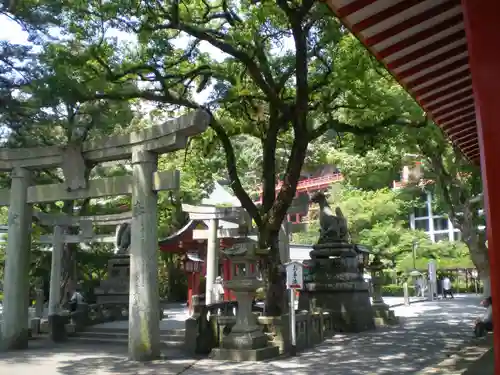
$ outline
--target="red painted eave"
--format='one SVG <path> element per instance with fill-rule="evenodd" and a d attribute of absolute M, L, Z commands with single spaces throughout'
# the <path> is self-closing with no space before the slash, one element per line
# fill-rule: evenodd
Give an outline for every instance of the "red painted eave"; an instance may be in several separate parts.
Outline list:
<path fill-rule="evenodd" d="M 467 42 L 464 28 L 462 6 L 460 0 L 327 0 L 326 2 L 341 21 L 368 49 L 415 99 L 434 122 L 441 127 L 453 143 L 457 145 L 472 162 L 479 163 L 479 150 L 475 111 L 469 66 Z"/>

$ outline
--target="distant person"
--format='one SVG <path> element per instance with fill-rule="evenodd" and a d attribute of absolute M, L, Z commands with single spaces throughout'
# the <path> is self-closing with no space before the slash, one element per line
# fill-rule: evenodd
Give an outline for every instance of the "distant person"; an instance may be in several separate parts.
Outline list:
<path fill-rule="evenodd" d="M 422 277 L 419 277 L 417 280 L 417 288 L 418 292 L 417 293 L 417 297 L 424 297 L 424 289 L 425 291 L 424 281 Z"/>
<path fill-rule="evenodd" d="M 214 303 L 224 302 L 224 293 L 225 293 L 223 285 L 223 278 L 219 275 L 215 280 L 213 288 Z"/>
<path fill-rule="evenodd" d="M 85 301 L 84 297 L 78 289 L 75 289 L 75 290 L 69 302 L 71 312 L 75 312 L 77 310 L 78 306 L 83 304 Z"/>
<path fill-rule="evenodd" d="M 442 276 L 438 276 L 436 280 L 434 293 L 434 297 L 437 298 L 443 295 L 443 291 L 442 282 L 443 278 Z"/>
<path fill-rule="evenodd" d="M 474 331 L 476 337 L 480 337 L 484 336 L 488 332 L 494 331 L 493 330 L 492 304 L 492 299 L 493 298 L 489 297 L 482 301 L 481 300 L 481 305 L 487 309 L 485 315 L 481 318 L 477 319 Z"/>
<path fill-rule="evenodd" d="M 447 276 L 445 277 L 444 277 L 442 281 L 443 293 L 443 298 L 446 299 L 447 299 L 448 294 L 453 300 L 454 297 L 452 291 L 452 286 L 451 281 Z"/>

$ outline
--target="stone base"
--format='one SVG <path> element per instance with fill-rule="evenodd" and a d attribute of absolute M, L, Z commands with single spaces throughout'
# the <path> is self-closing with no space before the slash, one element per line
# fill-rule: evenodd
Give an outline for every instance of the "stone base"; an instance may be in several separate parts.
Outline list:
<path fill-rule="evenodd" d="M 257 349 L 236 349 L 214 348 L 212 351 L 212 359 L 218 360 L 243 361 L 261 361 L 273 358 L 279 356 L 279 348 L 275 346 L 268 346 L 263 348 Z"/>
<path fill-rule="evenodd" d="M 48 315 L 49 333 L 50 339 L 55 342 L 65 341 L 67 339 L 66 326 L 68 322 L 68 317 L 63 315 Z"/>
<path fill-rule="evenodd" d="M 50 331 L 50 329 L 49 324 L 47 319 L 42 319 L 40 325 L 40 333 L 44 334 L 48 334 Z"/>
<path fill-rule="evenodd" d="M 2 343 L 1 341 L 0 349 L 5 350 L 23 350 L 28 348 L 28 343 L 30 335 L 29 330 L 30 329 L 23 329 L 20 333 L 13 337 L 7 338 L 3 338 Z"/>
<path fill-rule="evenodd" d="M 380 326 L 395 325 L 399 323 L 399 319 L 395 314 L 393 310 L 391 310 L 389 306 L 383 303 L 381 304 L 373 304 L 373 308 L 376 326 Z"/>
<path fill-rule="evenodd" d="M 306 298 L 310 304 L 310 308 L 320 308 L 331 312 L 333 319 L 335 331 L 344 332 L 350 332 L 355 333 L 375 329 L 374 312 L 371 304 L 368 290 L 362 291 L 348 291 L 350 292 L 331 290 L 321 290 L 302 293 L 309 295 Z"/>
<path fill-rule="evenodd" d="M 226 349 L 247 350 L 251 350 L 259 348 L 265 348 L 268 343 L 268 338 L 262 331 L 259 326 L 255 328 L 257 329 L 251 331 L 243 332 L 233 331 L 228 335 L 223 338 L 222 343 L 222 348 Z"/>
<path fill-rule="evenodd" d="M 30 320 L 30 325 L 31 335 L 39 335 L 41 332 L 40 325 L 41 327 L 41 319 L 39 318 L 34 318 Z"/>

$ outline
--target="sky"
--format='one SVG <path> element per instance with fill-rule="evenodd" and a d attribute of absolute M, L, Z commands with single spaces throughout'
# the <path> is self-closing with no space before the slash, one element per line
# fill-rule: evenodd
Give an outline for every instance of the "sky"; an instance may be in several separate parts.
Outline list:
<path fill-rule="evenodd" d="M 7 41 L 14 44 L 31 45 L 31 44 L 28 40 L 28 36 L 21 26 L 4 15 L 0 15 L 0 41 Z M 207 43 L 202 43 L 200 48 L 201 48 L 203 52 L 207 52 L 218 59 L 223 59 L 225 55 L 221 51 L 211 46 Z M 120 40 L 125 41 L 134 41 L 134 36 L 128 35 L 125 33 L 114 30 L 107 31 L 107 37 L 116 37 Z M 195 99 L 200 105 L 207 101 L 211 91 L 210 87 L 199 93 L 194 92 L 193 94 Z M 179 45 L 186 43 L 186 41 L 180 38 Z"/>
<path fill-rule="evenodd" d="M 27 33 L 23 30 L 21 26 L 4 15 L 0 15 L 0 40 L 8 41 L 12 43 L 27 45 L 31 44 L 28 40 Z M 227 55 L 205 41 L 200 44 L 200 49 L 204 52 L 211 54 L 214 59 L 220 60 L 224 59 Z M 283 54 L 285 51 L 294 49 L 293 38 L 287 38 L 282 41 L 282 46 L 276 46 L 272 52 L 278 54 Z M 136 36 L 115 30 L 110 30 L 106 33 L 108 37 L 116 37 L 120 40 L 133 42 Z M 208 88 L 199 93 L 194 92 L 193 95 L 196 101 L 200 104 L 202 104 L 206 102 L 212 90 L 210 86 Z M 187 43 L 187 38 L 180 38 L 178 42 L 178 46 L 185 46 Z"/>

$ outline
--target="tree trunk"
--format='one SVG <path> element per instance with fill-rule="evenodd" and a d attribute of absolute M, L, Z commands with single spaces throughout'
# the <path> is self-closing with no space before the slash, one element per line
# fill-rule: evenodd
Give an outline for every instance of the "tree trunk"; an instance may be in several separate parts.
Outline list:
<path fill-rule="evenodd" d="M 483 242 L 481 244 L 481 236 L 476 236 L 477 240 L 465 242 L 468 246 L 472 262 L 473 262 L 477 269 L 480 278 L 483 283 L 484 289 L 483 293 L 485 297 L 491 296 L 490 277 L 490 267 L 488 254 L 488 250 Z"/>
<path fill-rule="evenodd" d="M 265 307 L 265 315 L 270 316 L 279 316 L 283 314 L 286 309 L 285 279 L 282 270 L 282 264 L 279 253 L 278 236 L 276 235 L 272 242 L 270 254 L 265 260 L 265 273 L 267 284 Z"/>

